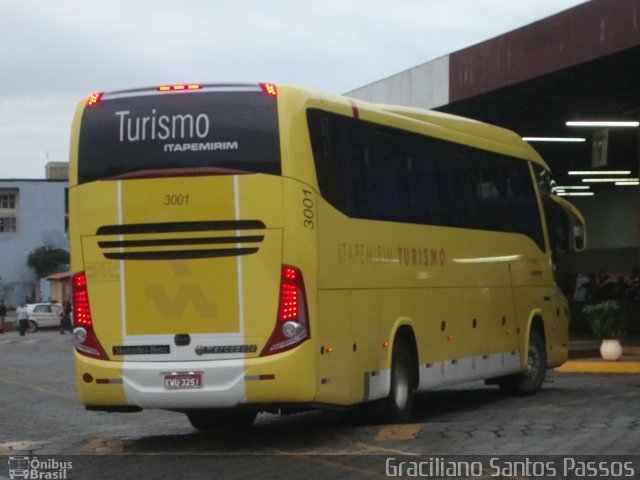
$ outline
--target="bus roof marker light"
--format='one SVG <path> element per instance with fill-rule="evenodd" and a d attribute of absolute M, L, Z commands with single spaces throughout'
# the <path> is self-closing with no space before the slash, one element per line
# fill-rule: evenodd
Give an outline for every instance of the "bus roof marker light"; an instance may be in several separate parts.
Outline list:
<path fill-rule="evenodd" d="M 184 91 L 189 90 L 187 91 L 199 90 L 203 87 L 199 84 L 176 84 L 174 85 L 163 85 L 158 87 L 157 90 L 161 92 L 180 91 Z"/>
<path fill-rule="evenodd" d="M 90 106 L 94 106 L 98 104 L 101 100 L 103 95 L 103 92 L 96 92 L 92 94 L 91 94 L 87 101 L 86 105 L 90 107 Z"/>
<path fill-rule="evenodd" d="M 260 85 L 264 93 L 270 96 L 276 97 L 278 92 L 277 93 L 277 88 L 274 84 L 270 83 L 260 83 Z"/>

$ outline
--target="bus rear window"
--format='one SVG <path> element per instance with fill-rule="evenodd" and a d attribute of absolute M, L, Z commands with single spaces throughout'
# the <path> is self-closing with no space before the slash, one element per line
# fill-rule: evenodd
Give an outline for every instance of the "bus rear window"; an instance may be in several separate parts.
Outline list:
<path fill-rule="evenodd" d="M 259 91 L 214 91 L 181 93 L 119 94 L 105 95 L 99 104 L 86 108 L 81 121 L 78 168 L 78 183 L 110 178 L 145 170 L 186 169 L 210 167 L 279 175 L 281 171 L 277 108 L 277 100 Z"/>

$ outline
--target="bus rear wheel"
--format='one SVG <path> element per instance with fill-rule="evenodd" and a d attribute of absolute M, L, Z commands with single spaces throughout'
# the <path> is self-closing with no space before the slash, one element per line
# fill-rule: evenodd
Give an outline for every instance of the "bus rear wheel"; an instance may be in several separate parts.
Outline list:
<path fill-rule="evenodd" d="M 251 428 L 257 415 L 256 411 L 217 410 L 193 410 L 186 413 L 188 419 L 192 426 L 200 431 L 225 433 L 230 434 L 247 433 Z"/>
<path fill-rule="evenodd" d="M 537 392 L 541 387 L 545 379 L 547 366 L 546 357 L 546 348 L 544 339 L 541 334 L 533 330 L 529 333 L 528 356 L 527 368 L 524 372 L 501 379 L 498 384 L 502 391 L 509 394 L 522 395 L 529 395 Z"/>
<path fill-rule="evenodd" d="M 390 391 L 385 403 L 385 420 L 391 423 L 405 423 L 409 420 L 411 416 L 415 392 L 412 364 L 412 356 L 405 342 L 401 341 L 396 341 L 393 348 L 391 372 L 391 382 Z"/>

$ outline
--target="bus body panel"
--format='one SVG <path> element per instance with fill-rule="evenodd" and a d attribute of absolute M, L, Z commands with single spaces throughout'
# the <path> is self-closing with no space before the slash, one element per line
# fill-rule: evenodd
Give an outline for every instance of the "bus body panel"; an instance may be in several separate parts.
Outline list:
<path fill-rule="evenodd" d="M 297 349 L 280 355 L 263 358 L 210 361 L 169 362 L 128 362 L 96 360 L 76 353 L 76 378 L 80 403 L 92 406 L 135 406 L 143 408 L 185 409 L 200 408 L 228 408 L 246 404 L 309 403 L 315 399 L 314 356 L 312 342 L 307 342 Z M 172 391 L 162 388 L 161 374 L 168 372 L 182 372 L 186 370 L 200 372 L 203 377 L 203 388 L 191 390 Z M 85 380 L 87 375 L 91 375 L 92 381 Z"/>
<path fill-rule="evenodd" d="M 258 242 L 232 244 L 233 248 L 259 244 L 257 253 L 227 258 L 176 260 L 107 260 L 98 242 L 115 242 L 120 235 L 99 237 L 88 235 L 82 237 L 82 249 L 93 315 L 97 318 L 113 318 L 126 321 L 96 322 L 94 328 L 99 339 L 112 358 L 107 362 L 77 356 L 81 402 L 91 405 L 133 405 L 149 408 L 223 408 L 248 403 L 283 402 L 312 402 L 315 390 L 313 353 L 310 346 L 302 346 L 292 351 L 263 358 L 256 358 L 272 332 L 276 316 L 283 240 L 282 228 L 268 228 L 257 230 L 243 230 L 240 236 L 264 237 Z M 304 195 L 300 190 L 306 187 L 290 180 L 260 175 L 240 175 L 183 179 L 156 179 L 152 182 L 129 181 L 100 182 L 102 203 L 110 196 L 126 190 L 129 201 L 122 201 L 121 224 L 128 225 L 159 223 L 168 216 L 150 212 L 154 204 L 161 204 L 171 191 L 188 195 L 193 214 L 185 216 L 186 204 L 179 217 L 168 219 L 195 222 L 212 218 L 222 221 L 235 218 L 236 213 L 243 219 L 261 219 L 267 226 L 282 226 L 283 204 L 293 204 L 282 199 L 282 190 L 290 197 Z M 167 372 L 197 371 L 203 374 L 203 388 L 184 392 L 166 391 L 160 377 Z M 112 355 L 114 347 L 164 345 L 170 345 L 171 353 L 163 355 L 132 354 Z M 194 347 L 203 346 L 247 345 L 256 347 L 252 352 L 238 354 L 197 354 Z M 80 186 L 78 204 L 95 215 L 101 208 L 91 205 L 91 189 Z M 190 334 L 192 341 L 188 347 L 173 346 L 175 334 Z M 88 373 L 97 379 L 110 380 L 97 387 L 82 381 L 81 376 Z M 148 234 L 127 235 L 126 242 L 150 241 Z M 99 218 L 107 218 L 117 225 L 118 213 L 100 212 Z M 185 239 L 185 234 L 168 233 L 162 236 L 163 240 Z M 104 225 L 87 221 L 85 227 L 91 234 Z M 242 281 L 242 325 L 239 321 L 239 281 Z M 300 222 L 300 208 L 284 210 Z M 290 248 L 290 264 L 304 256 Z M 287 241 L 298 245 L 301 239 L 296 233 Z M 304 246 L 313 245 L 313 232 L 305 240 Z M 213 234 L 194 233 L 192 238 L 199 239 Z M 221 233 L 235 237 L 241 232 L 230 230 Z M 310 276 L 306 282 L 314 289 L 314 279 Z M 308 307 L 312 313 L 315 303 L 310 299 Z M 200 285 L 208 285 L 205 294 Z M 310 272 L 313 268 L 302 264 Z"/>
<path fill-rule="evenodd" d="M 319 340 L 321 344 L 340 345 L 340 353 L 331 357 L 325 354 L 319 356 L 318 365 L 327 378 L 333 366 L 333 378 L 344 373 L 344 368 L 350 369 L 352 391 L 340 388 L 344 402 L 353 403 L 386 395 L 384 387 L 377 394 L 367 391 L 372 373 L 388 376 L 390 365 L 389 348 L 393 341 L 394 326 L 400 318 L 410 318 L 418 347 L 422 389 L 445 381 L 451 383 L 518 371 L 521 363 L 518 344 L 518 331 L 509 271 L 514 251 L 528 250 L 534 254 L 537 247 L 527 238 L 519 235 L 508 243 L 500 238 L 513 235 L 479 231 L 472 245 L 455 229 L 432 227 L 427 233 L 419 225 L 395 224 L 393 229 L 382 229 L 374 222 L 347 218 L 323 201 L 319 211 L 319 224 L 332 226 L 320 229 L 319 250 L 320 296 L 328 299 L 320 304 L 319 317 L 335 319 L 338 310 L 340 320 L 328 326 Z M 522 244 L 506 251 L 500 246 L 506 243 Z M 319 388 L 318 393 L 334 388 L 328 384 Z"/>
<path fill-rule="evenodd" d="M 108 203 L 117 211 L 96 215 L 100 207 L 92 208 L 92 203 L 105 203 L 105 196 L 96 198 L 94 194 L 80 195 L 79 202 L 98 219 L 118 219 L 115 223 L 86 221 L 82 238 L 83 257 L 93 316 L 111 320 L 96 323 L 95 329 L 104 347 L 117 360 L 137 361 L 154 360 L 202 360 L 193 347 L 200 345 L 249 345 L 250 350 L 235 357 L 256 357 L 271 333 L 276 313 L 282 242 L 281 179 L 277 177 L 231 176 L 115 181 L 107 194 L 112 196 Z M 168 346 L 171 352 L 144 354 L 142 347 L 136 353 L 119 355 L 113 350 L 131 351 L 142 345 L 153 346 Z M 191 334 L 193 344 L 188 348 L 171 346 L 177 334 Z M 261 309 L 247 312 L 254 320 L 244 322 L 245 306 L 260 305 Z M 251 221 L 258 220 L 264 225 L 259 228 L 248 228 L 240 222 L 245 219 Z M 171 205 L 171 198 L 180 195 L 185 205 Z M 216 353 L 213 358 L 230 359 L 234 354 Z M 185 223 L 184 231 L 172 232 L 173 225 Z M 271 193 L 267 198 L 256 202 L 265 189 Z M 146 232 L 146 225 L 154 225 L 153 232 Z"/>
<path fill-rule="evenodd" d="M 567 361 L 568 355 L 569 330 L 568 332 L 569 318 L 568 301 L 560 291 L 554 286 L 542 287 L 514 288 L 514 296 L 517 307 L 518 323 L 520 331 L 525 333 L 520 338 L 520 351 L 525 351 L 528 340 L 528 333 L 535 318 L 540 318 L 543 322 L 548 367 L 556 367 Z M 523 355 L 522 362 L 522 368 L 526 368 L 526 359 Z"/>

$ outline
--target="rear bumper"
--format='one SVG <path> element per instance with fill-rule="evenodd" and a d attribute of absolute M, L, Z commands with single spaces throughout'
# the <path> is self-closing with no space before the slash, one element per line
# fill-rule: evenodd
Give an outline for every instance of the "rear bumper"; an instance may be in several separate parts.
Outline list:
<path fill-rule="evenodd" d="M 128 403 L 144 408 L 202 408 L 213 407 L 218 408 L 233 407 L 246 402 L 244 364 L 244 360 L 222 360 L 214 362 L 210 361 L 190 362 L 186 365 L 182 362 L 171 362 L 160 364 L 156 362 L 130 362 L 123 365 L 123 383 L 124 393 Z M 171 373 L 186 373 L 197 372 L 202 375 L 202 384 L 200 388 L 190 389 L 168 390 L 164 388 L 164 375 Z"/>
<path fill-rule="evenodd" d="M 311 403 L 315 396 L 315 371 L 310 340 L 294 350 L 277 355 L 248 359 L 177 362 L 118 362 L 97 360 L 75 353 L 77 383 L 81 403 L 88 406 L 134 406 L 142 408 L 179 409 L 208 408 L 230 408 L 242 405 L 280 403 Z M 202 375 L 202 385 L 198 388 L 169 390 L 164 387 L 164 375 L 170 373 L 184 373 L 197 372 Z"/>

